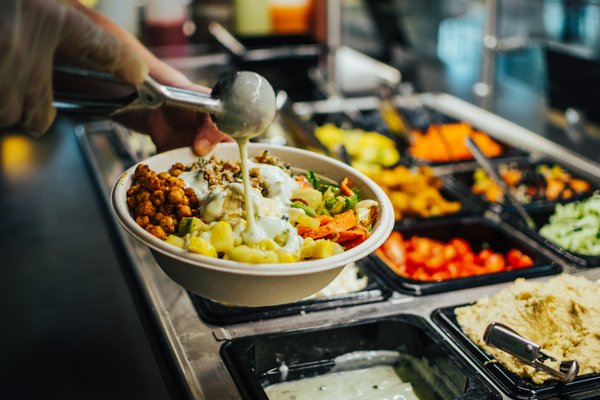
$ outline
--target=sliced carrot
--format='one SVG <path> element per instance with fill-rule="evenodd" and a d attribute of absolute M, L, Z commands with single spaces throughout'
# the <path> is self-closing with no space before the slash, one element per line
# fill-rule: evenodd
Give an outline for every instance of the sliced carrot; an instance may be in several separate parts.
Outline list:
<path fill-rule="evenodd" d="M 340 184 L 340 189 L 343 194 L 347 196 L 352 196 L 354 193 L 350 188 L 349 186 L 350 182 L 348 178 L 347 177 L 343 179 Z"/>
<path fill-rule="evenodd" d="M 366 240 L 366 237 L 359 237 L 355 239 L 347 242 L 342 243 L 345 250 L 348 250 L 354 247 L 355 247 L 361 243 Z"/>
<path fill-rule="evenodd" d="M 348 230 L 339 233 L 339 238 L 338 236 L 337 241 L 338 243 L 342 243 L 355 240 L 356 239 L 362 238 L 363 240 L 366 239 L 367 235 L 367 231 L 363 228 L 360 226 L 356 226 L 358 227 Z"/>
<path fill-rule="evenodd" d="M 327 215 L 317 215 L 313 218 L 317 218 L 320 222 L 321 227 L 322 226 L 334 220 L 335 219 L 331 216 Z"/>
<path fill-rule="evenodd" d="M 300 224 L 299 224 L 296 226 L 298 234 L 303 237 L 306 237 L 310 235 L 313 231 L 312 229 L 304 225 Z"/>
<path fill-rule="evenodd" d="M 353 210 L 349 210 L 341 214 L 335 215 L 334 220 L 328 223 L 309 233 L 308 236 L 309 236 L 315 239 L 324 237 L 334 233 L 339 233 L 350 229 L 356 226 L 357 220 Z"/>

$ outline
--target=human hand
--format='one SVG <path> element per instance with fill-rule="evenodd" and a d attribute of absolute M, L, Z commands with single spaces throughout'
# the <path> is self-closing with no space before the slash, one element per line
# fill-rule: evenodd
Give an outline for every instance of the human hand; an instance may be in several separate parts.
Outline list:
<path fill-rule="evenodd" d="M 215 145 L 222 141 L 231 141 L 232 139 L 218 130 L 208 114 L 187 109 L 183 109 L 165 106 L 152 110 L 147 109 L 130 111 L 117 114 L 111 118 L 136 131 L 147 134 L 151 137 L 159 152 L 191 145 L 195 153 L 199 155 L 205 155 L 210 152 Z M 163 84 L 205 93 L 210 93 L 210 88 L 193 84 L 180 72 L 161 62 L 159 72 L 151 72 L 153 78 Z"/>
<path fill-rule="evenodd" d="M 0 104 L 0 128 L 16 125 L 33 134 L 40 134 L 46 131 L 54 120 L 56 111 L 52 106 L 52 66 L 55 55 L 59 54 L 89 66 L 115 75 L 132 84 L 141 84 L 147 75 L 148 69 L 142 59 L 123 42 L 94 22 L 79 8 L 66 1 L 58 0 L 0 0 L 0 53 L 3 59 L 0 65 L 0 92 L 3 96 L 3 100 Z"/>
<path fill-rule="evenodd" d="M 138 110 L 125 112 L 112 116 L 113 119 L 133 130 L 150 135 L 159 152 L 191 145 L 198 155 L 205 155 L 219 142 L 233 140 L 219 131 L 214 124 L 208 114 L 174 108 L 166 106 L 153 110 Z M 101 14 L 88 9 L 82 10 L 97 24 L 113 34 L 141 58 L 149 68 L 149 74 L 158 82 L 165 85 L 206 93 L 210 93 L 212 89 L 194 84 L 181 72 L 156 57 L 134 37 L 122 28 Z"/>

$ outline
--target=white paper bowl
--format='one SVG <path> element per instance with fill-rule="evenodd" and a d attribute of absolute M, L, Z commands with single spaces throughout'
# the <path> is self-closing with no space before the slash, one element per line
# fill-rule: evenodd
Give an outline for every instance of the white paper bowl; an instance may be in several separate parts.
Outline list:
<path fill-rule="evenodd" d="M 131 184 L 136 165 L 125 171 L 114 185 L 111 196 L 112 208 L 119 222 L 128 232 L 150 248 L 157 262 L 168 276 L 183 287 L 201 296 L 223 303 L 246 306 L 263 306 L 287 303 L 299 300 L 317 292 L 329 284 L 348 263 L 363 258 L 377 249 L 390 234 L 394 223 L 393 208 L 387 196 L 373 181 L 354 169 L 334 159 L 296 148 L 261 144 L 249 144 L 249 158 L 259 154 L 266 150 L 292 166 L 294 172 L 301 173 L 310 169 L 320 176 L 339 182 L 346 176 L 360 191 L 362 199 L 375 199 L 380 205 L 380 214 L 372 230 L 371 236 L 361 244 L 340 254 L 322 259 L 282 264 L 252 264 L 212 258 L 189 252 L 171 245 L 153 236 L 137 224 L 132 217 L 126 202 L 126 193 Z M 189 148 L 181 148 L 156 155 L 142 162 L 157 172 L 168 171 L 174 163 L 191 164 L 199 158 Z M 218 159 L 239 160 L 239 151 L 236 143 L 222 143 L 217 145 L 213 153 Z"/>

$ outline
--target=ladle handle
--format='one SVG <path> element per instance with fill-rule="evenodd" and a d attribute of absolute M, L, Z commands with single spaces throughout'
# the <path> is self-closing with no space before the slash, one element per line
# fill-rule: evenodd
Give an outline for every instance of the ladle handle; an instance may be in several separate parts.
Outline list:
<path fill-rule="evenodd" d="M 165 105 L 209 113 L 213 115 L 219 115 L 222 111 L 222 105 L 220 100 L 213 98 L 208 94 L 185 89 L 161 85 L 149 76 L 141 85 L 135 87 L 112 75 L 103 72 L 61 65 L 54 65 L 53 70 L 55 77 L 60 76 L 82 81 L 77 88 L 85 87 L 88 93 L 70 88 L 66 90 L 55 90 L 53 106 L 63 111 L 101 115 L 109 115 L 133 106 L 153 109 Z M 89 89 L 93 87 L 100 88 L 99 93 Z"/>
<path fill-rule="evenodd" d="M 515 208 L 518 213 L 530 229 L 536 230 L 536 224 L 513 194 L 510 188 L 496 172 L 490 162 L 473 139 L 470 136 L 466 138 L 465 143 L 477 162 L 485 171 L 501 188 L 506 199 L 508 199 Z"/>

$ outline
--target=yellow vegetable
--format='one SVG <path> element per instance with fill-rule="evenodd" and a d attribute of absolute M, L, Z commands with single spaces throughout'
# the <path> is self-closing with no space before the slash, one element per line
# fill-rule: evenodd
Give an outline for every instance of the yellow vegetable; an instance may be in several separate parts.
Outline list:
<path fill-rule="evenodd" d="M 324 258 L 329 257 L 333 255 L 341 253 L 344 251 L 343 247 L 339 244 L 335 242 L 328 240 L 321 239 L 316 241 L 313 248 L 313 252 L 312 257 L 316 259 Z"/>
<path fill-rule="evenodd" d="M 230 260 L 255 264 L 270 263 L 276 263 L 280 260 L 277 252 L 269 250 L 263 251 L 259 249 L 255 249 L 245 245 L 240 245 L 230 250 L 227 254 L 227 258 Z"/>
<path fill-rule="evenodd" d="M 310 217 L 304 214 L 299 216 L 296 219 L 298 223 L 307 227 L 313 230 L 314 230 L 318 229 L 320 225 L 320 221 L 316 218 Z"/>
<path fill-rule="evenodd" d="M 322 193 L 315 189 L 305 188 L 295 189 L 292 195 L 292 199 L 300 199 L 304 201 L 308 206 L 314 210 L 319 206 L 322 200 Z"/>
<path fill-rule="evenodd" d="M 191 237 L 189 246 L 188 250 L 192 252 L 210 257 L 217 257 L 217 251 L 214 246 L 207 241 L 199 237 Z"/>
<path fill-rule="evenodd" d="M 301 258 L 303 259 L 307 259 L 312 258 L 314 252 L 315 240 L 309 237 L 305 237 L 303 240 L 303 245 L 301 249 Z"/>
<path fill-rule="evenodd" d="M 166 242 L 180 248 L 185 248 L 185 239 L 175 235 L 171 234 L 167 237 Z"/>
<path fill-rule="evenodd" d="M 352 166 L 365 173 L 368 171 L 372 172 L 380 170 L 382 166 L 391 166 L 397 163 L 400 159 L 400 155 L 393 140 L 377 132 L 369 132 L 358 129 L 351 129 L 347 130 L 339 128 L 332 124 L 326 124 L 315 129 L 315 135 L 330 152 L 336 152 L 339 145 L 344 145 L 352 161 Z"/>
<path fill-rule="evenodd" d="M 215 248 L 217 252 L 226 252 L 234 247 L 233 230 L 230 224 L 224 221 L 219 221 L 212 226 L 209 231 L 210 235 L 210 242 Z"/>

